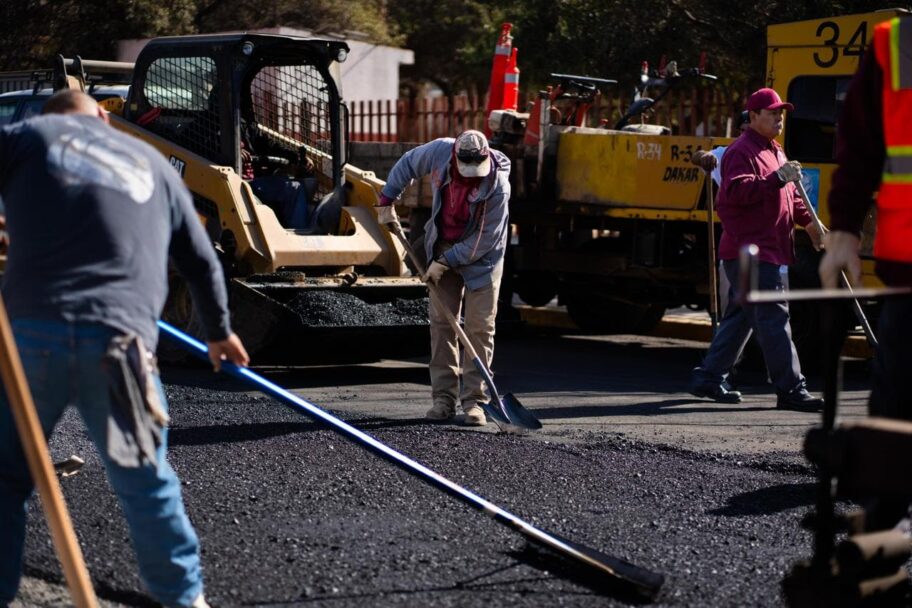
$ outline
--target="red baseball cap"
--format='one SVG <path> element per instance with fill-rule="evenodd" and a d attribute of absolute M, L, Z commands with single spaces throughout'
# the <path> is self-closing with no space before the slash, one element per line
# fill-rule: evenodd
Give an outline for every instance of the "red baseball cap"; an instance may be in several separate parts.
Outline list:
<path fill-rule="evenodd" d="M 794 110 L 793 104 L 782 101 L 779 95 L 774 89 L 768 88 L 761 88 L 753 93 L 749 98 L 746 104 L 746 109 L 749 111 L 758 112 L 763 109 L 770 110 L 774 110 L 782 108 L 790 112 Z"/>

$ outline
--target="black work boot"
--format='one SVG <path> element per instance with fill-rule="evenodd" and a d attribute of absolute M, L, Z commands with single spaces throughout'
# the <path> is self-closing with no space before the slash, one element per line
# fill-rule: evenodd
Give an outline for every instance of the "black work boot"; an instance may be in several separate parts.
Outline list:
<path fill-rule="evenodd" d="M 742 396 L 740 392 L 735 390 L 729 390 L 720 384 L 708 383 L 691 383 L 688 390 L 693 396 L 704 398 L 708 398 L 719 403 L 735 404 L 742 402 Z"/>
<path fill-rule="evenodd" d="M 791 410 L 809 412 L 817 412 L 822 410 L 824 403 L 822 398 L 814 397 L 803 387 L 787 393 L 778 393 L 777 402 L 777 408 Z"/>

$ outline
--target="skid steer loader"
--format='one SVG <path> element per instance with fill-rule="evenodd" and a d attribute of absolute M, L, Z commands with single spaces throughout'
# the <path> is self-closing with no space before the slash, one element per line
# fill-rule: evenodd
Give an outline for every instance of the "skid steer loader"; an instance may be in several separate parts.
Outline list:
<path fill-rule="evenodd" d="M 228 283 L 233 326 L 260 363 L 367 359 L 427 348 L 427 303 L 424 285 L 405 266 L 401 247 L 377 221 L 373 208 L 382 180 L 346 164 L 345 110 L 336 69 L 349 50 L 343 41 L 242 33 L 152 39 L 135 61 L 128 98 L 102 102 L 112 113 L 112 125 L 153 145 L 165 155 L 193 193 L 196 209 L 222 261 Z M 199 327 L 184 281 L 175 272 L 170 281 L 170 295 L 162 318 L 197 335 Z M 59 61 L 66 74 L 54 81 L 80 86 L 93 80 L 86 72 L 110 62 Z M 163 349 L 160 354 L 166 361 L 180 355 Z"/>

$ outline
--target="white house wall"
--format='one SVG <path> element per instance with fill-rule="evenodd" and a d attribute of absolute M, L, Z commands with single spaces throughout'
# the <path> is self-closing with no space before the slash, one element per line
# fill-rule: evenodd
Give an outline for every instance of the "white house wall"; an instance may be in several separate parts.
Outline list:
<path fill-rule="evenodd" d="M 358 40 L 346 40 L 351 49 L 348 59 L 340 65 L 343 97 L 350 106 L 353 102 L 366 101 L 395 101 L 399 96 L 399 70 L 401 65 L 410 65 L 414 63 L 414 52 L 410 50 L 374 44 Z M 118 42 L 118 61 L 134 62 L 148 39 L 142 40 L 122 40 Z M 253 30 L 250 33 L 257 33 L 311 37 L 315 35 L 310 31 L 284 27 Z"/>

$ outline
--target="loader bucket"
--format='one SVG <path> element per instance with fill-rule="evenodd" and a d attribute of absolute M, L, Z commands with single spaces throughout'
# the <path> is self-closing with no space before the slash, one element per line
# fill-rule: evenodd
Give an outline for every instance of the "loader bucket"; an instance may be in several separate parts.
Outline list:
<path fill-rule="evenodd" d="M 233 279 L 231 287 L 232 324 L 245 344 L 256 344 L 254 356 L 258 364 L 273 363 L 318 363 L 367 361 L 390 357 L 411 357 L 425 354 L 429 347 L 427 297 L 422 285 L 413 281 L 394 279 L 360 279 L 353 285 L 339 284 L 339 280 L 315 279 L 293 282 L 279 280 L 267 281 L 255 275 L 247 280 Z"/>

